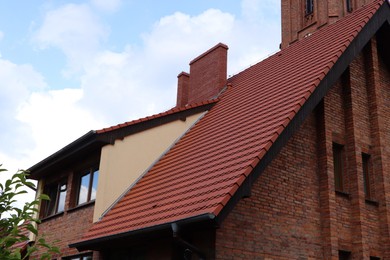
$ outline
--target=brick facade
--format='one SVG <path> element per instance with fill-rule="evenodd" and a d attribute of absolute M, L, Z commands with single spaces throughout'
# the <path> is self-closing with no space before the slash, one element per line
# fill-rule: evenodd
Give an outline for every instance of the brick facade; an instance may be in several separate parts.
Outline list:
<path fill-rule="evenodd" d="M 305 13 L 305 8 L 306 0 L 287 0 L 281 1 L 282 21 L 282 39 L 281 48 L 284 48 L 296 41 L 305 37 L 309 34 L 314 32 L 322 27 L 334 22 L 349 14 L 347 7 L 347 0 L 335 0 L 321 1 L 313 0 L 313 11 L 310 15 Z M 370 2 L 370 0 L 350 0 L 352 11 Z"/>
<path fill-rule="evenodd" d="M 216 232 L 216 259 L 338 259 L 339 251 L 350 252 L 351 259 L 367 259 L 371 256 L 390 259 L 389 238 L 389 190 L 390 158 L 388 150 L 390 143 L 390 133 L 385 129 L 390 129 L 390 74 L 386 67 L 378 57 L 375 38 L 353 62 L 297 132 L 262 174 L 252 187 L 252 196 L 241 200 L 224 221 L 221 227 Z M 346 157 L 345 186 L 344 192 L 335 192 L 332 147 L 333 142 L 344 144 Z M 373 196 L 366 198 L 363 187 L 362 152 L 370 154 L 372 162 L 370 169 L 370 186 Z"/>

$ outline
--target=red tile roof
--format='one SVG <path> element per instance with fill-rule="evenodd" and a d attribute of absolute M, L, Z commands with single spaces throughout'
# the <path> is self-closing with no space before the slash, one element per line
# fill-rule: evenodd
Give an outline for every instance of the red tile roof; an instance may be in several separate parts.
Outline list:
<path fill-rule="evenodd" d="M 85 234 L 83 241 L 90 241 L 113 235 L 123 234 L 181 220 L 208 214 L 212 216 L 218 216 L 237 190 L 266 154 L 284 130 L 322 81 L 336 62 L 382 4 L 384 0 L 376 0 L 335 23 L 328 26 L 229 79 L 231 85 L 213 108 L 154 166 L 110 211 Z"/>

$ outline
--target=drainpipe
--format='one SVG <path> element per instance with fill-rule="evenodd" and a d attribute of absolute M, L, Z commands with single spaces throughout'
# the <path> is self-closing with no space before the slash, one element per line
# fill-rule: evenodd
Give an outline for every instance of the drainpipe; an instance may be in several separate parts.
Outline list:
<path fill-rule="evenodd" d="M 186 241 L 182 238 L 180 237 L 179 232 L 180 232 L 179 227 L 176 223 L 172 223 L 171 226 L 173 234 L 173 237 L 175 241 L 186 248 L 185 251 L 185 255 L 191 255 L 191 253 L 195 253 L 199 258 L 201 260 L 206 260 L 205 254 L 198 248 L 195 246 Z"/>

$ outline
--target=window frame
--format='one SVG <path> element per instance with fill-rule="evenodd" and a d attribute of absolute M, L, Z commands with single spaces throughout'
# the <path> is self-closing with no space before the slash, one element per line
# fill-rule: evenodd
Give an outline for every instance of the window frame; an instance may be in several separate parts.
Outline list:
<path fill-rule="evenodd" d="M 44 201 L 44 202 L 41 213 L 41 218 L 45 218 L 59 214 L 65 211 L 66 205 L 66 199 L 68 188 L 67 178 L 63 178 L 58 181 L 49 183 L 44 186 L 44 190 L 43 194 L 45 194 L 49 196 L 50 200 L 48 201 Z M 59 206 L 61 203 L 60 198 L 61 200 L 61 193 L 64 192 L 63 196 L 63 209 L 59 210 Z M 62 186 L 66 185 L 64 190 L 63 191 Z"/>
<path fill-rule="evenodd" d="M 90 168 L 85 170 L 81 172 L 78 176 L 77 184 L 76 188 L 77 192 L 76 191 L 75 205 L 76 207 L 82 205 L 95 201 L 96 197 L 92 199 L 91 196 L 92 196 L 93 184 L 96 176 L 96 172 L 97 172 L 97 176 L 99 176 L 99 168 L 97 167 L 92 167 Z M 87 196 L 86 201 L 80 203 L 80 198 L 82 183 L 82 177 L 89 175 Z"/>
<path fill-rule="evenodd" d="M 306 16 L 310 15 L 314 13 L 314 0 L 305 0 L 305 7 L 304 5 L 305 11 L 305 16 Z"/>
<path fill-rule="evenodd" d="M 75 255 L 70 256 L 62 257 L 63 260 L 84 260 L 85 257 L 90 257 L 90 259 L 93 259 L 93 253 L 91 252 L 89 253 L 87 253 Z"/>

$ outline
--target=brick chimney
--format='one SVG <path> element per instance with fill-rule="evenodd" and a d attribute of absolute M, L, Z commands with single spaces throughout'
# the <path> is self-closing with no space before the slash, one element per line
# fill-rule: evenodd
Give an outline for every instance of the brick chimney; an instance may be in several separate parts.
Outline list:
<path fill-rule="evenodd" d="M 217 96 L 226 84 L 227 76 L 227 53 L 228 47 L 224 44 L 220 43 L 215 46 L 196 58 L 190 62 L 190 74 L 183 72 L 178 75 L 178 86 L 177 105 L 178 107 L 193 103 L 205 101 Z"/>
<path fill-rule="evenodd" d="M 189 74 L 185 72 L 181 72 L 177 77 L 178 77 L 178 81 L 177 98 L 177 107 L 181 107 L 186 105 L 187 103 L 188 105 L 188 98 L 189 84 L 190 74 Z"/>

